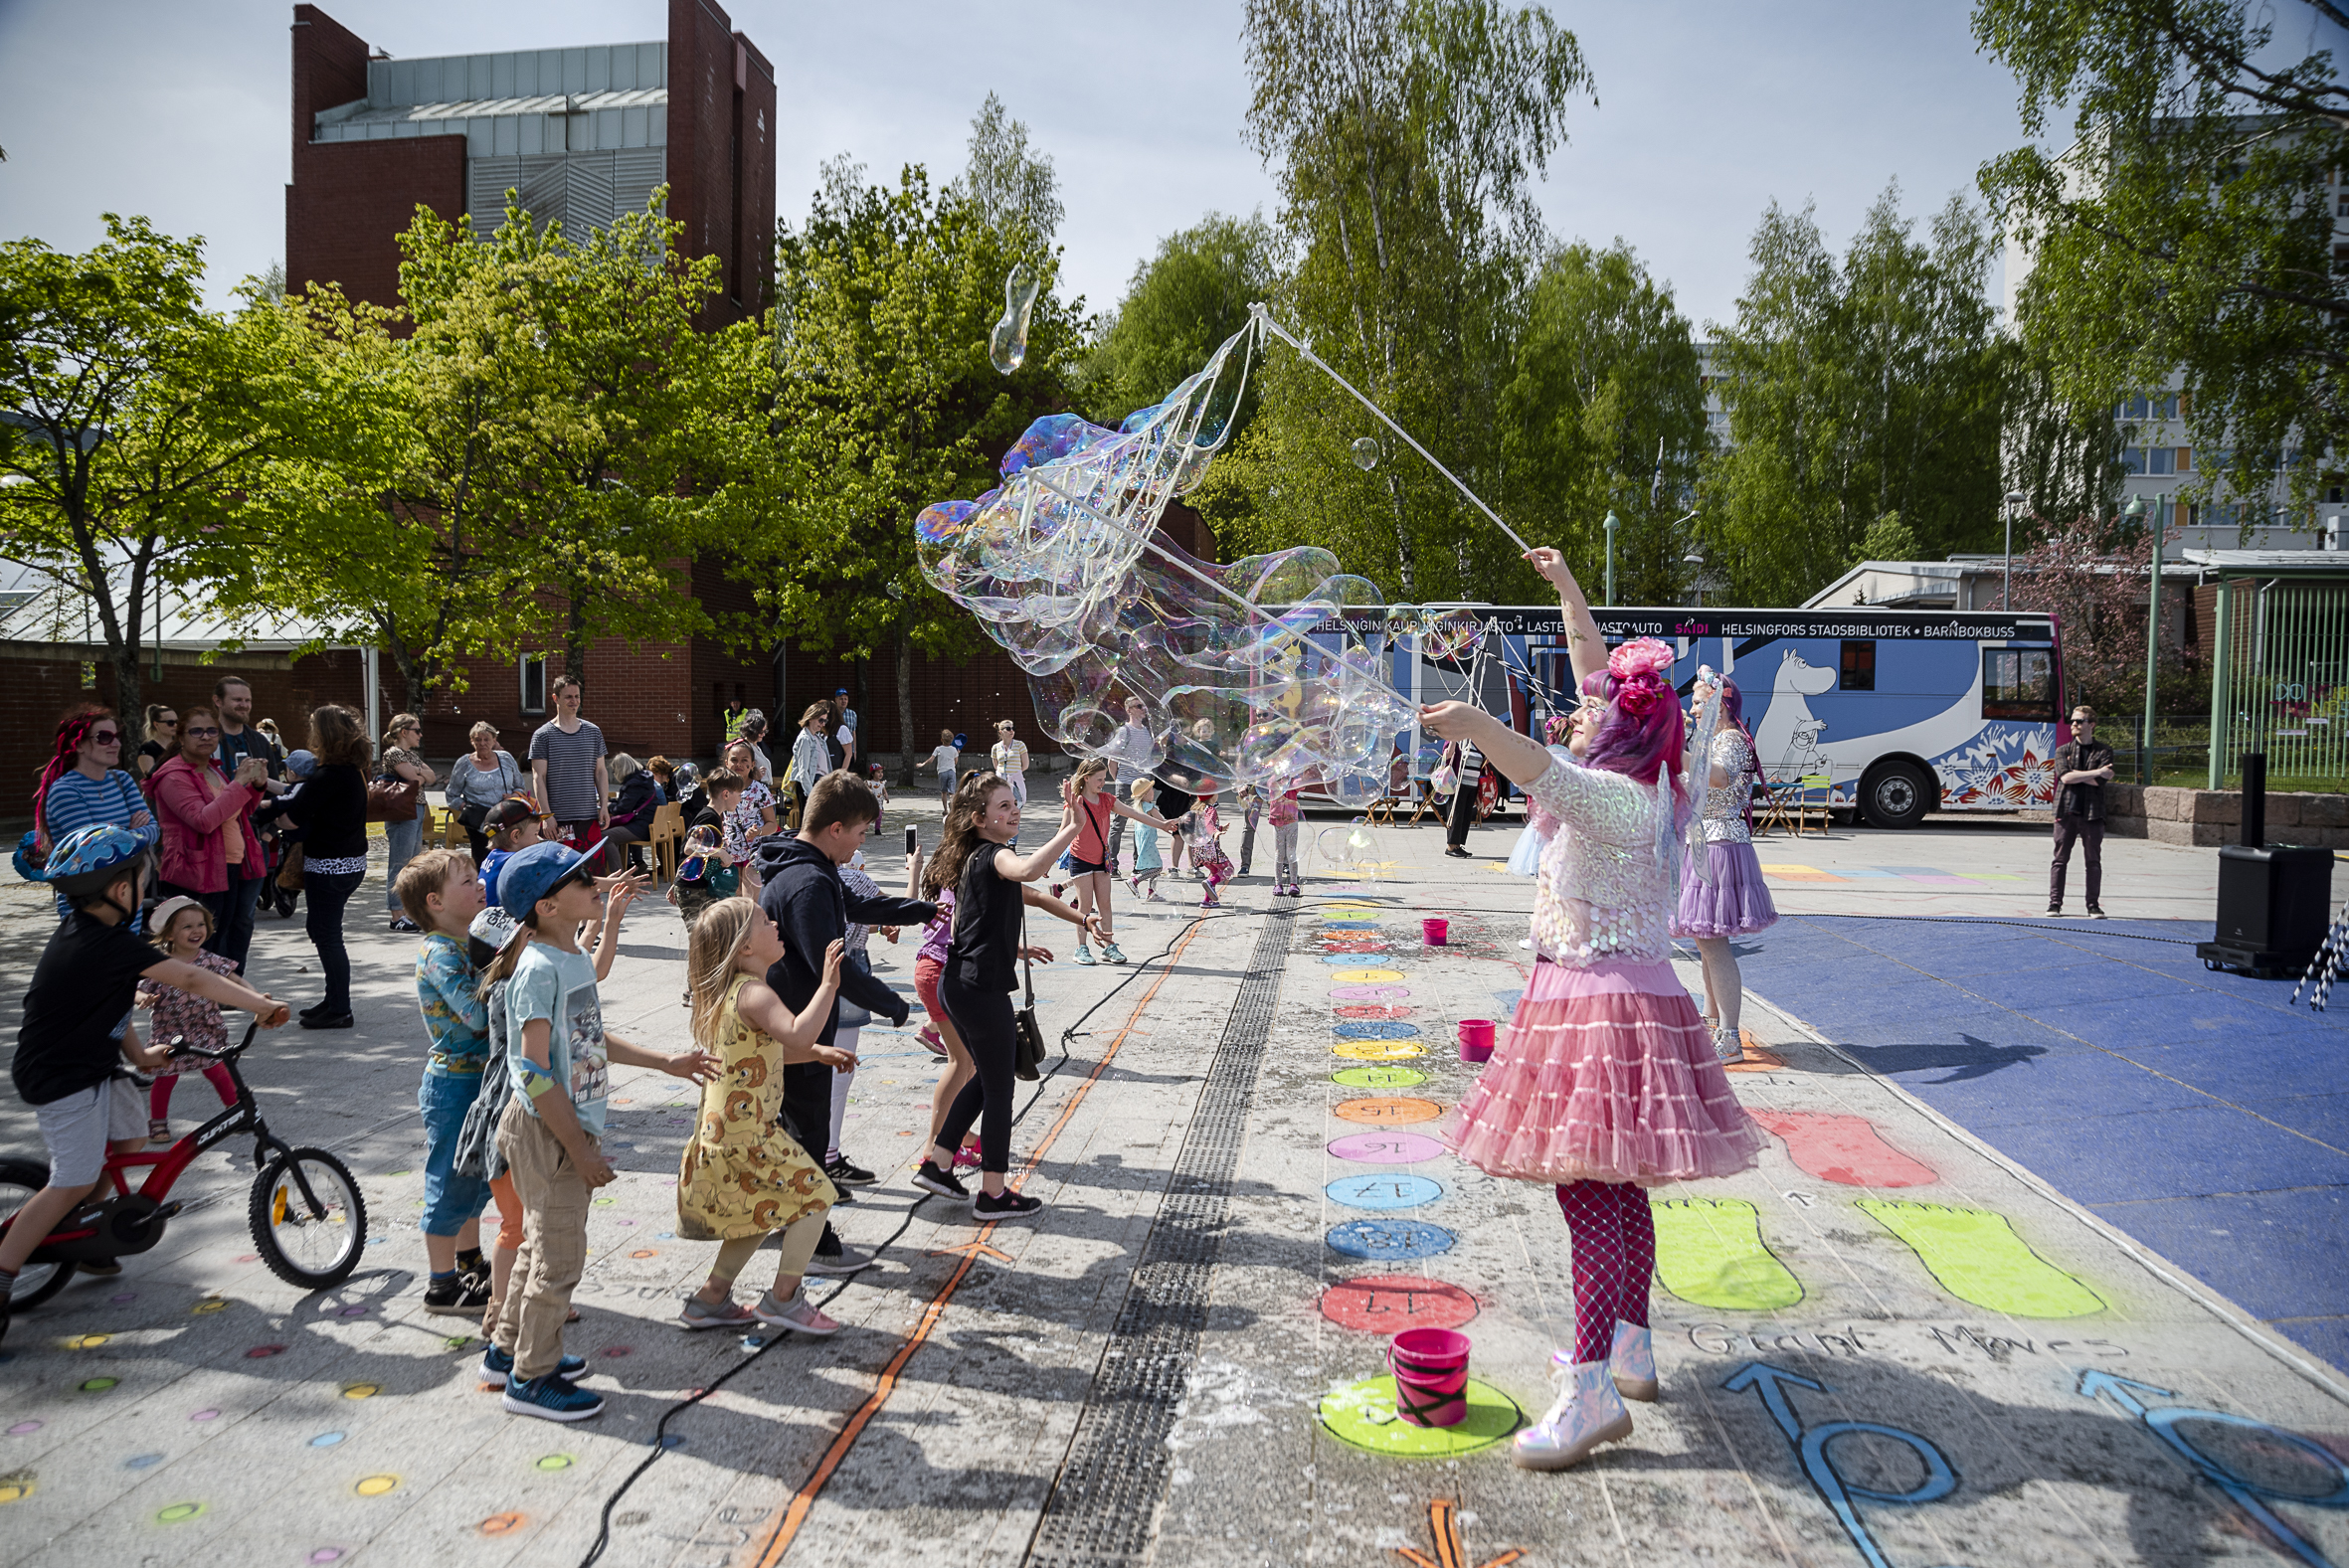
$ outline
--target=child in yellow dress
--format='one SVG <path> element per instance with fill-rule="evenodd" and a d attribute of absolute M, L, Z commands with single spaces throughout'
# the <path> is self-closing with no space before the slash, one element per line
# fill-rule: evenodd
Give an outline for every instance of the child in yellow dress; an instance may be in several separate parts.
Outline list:
<path fill-rule="evenodd" d="M 683 1303 L 679 1320 L 686 1329 L 745 1326 L 756 1322 L 821 1337 L 841 1326 L 802 1296 L 801 1281 L 837 1194 L 820 1166 L 778 1123 L 785 1063 L 815 1061 L 837 1069 L 855 1066 L 844 1052 L 815 1043 L 836 996 L 845 944 L 833 942 L 826 953 L 822 980 L 807 1008 L 795 1017 L 762 978 L 785 950 L 774 922 L 749 898 L 733 897 L 708 905 L 693 927 L 688 956 L 694 1042 L 723 1062 L 719 1075 L 704 1087 L 695 1132 L 683 1150 L 677 1188 L 678 1236 L 722 1243 L 706 1285 Z M 775 1287 L 746 1308 L 732 1300 L 733 1281 L 770 1233 L 782 1231 Z"/>

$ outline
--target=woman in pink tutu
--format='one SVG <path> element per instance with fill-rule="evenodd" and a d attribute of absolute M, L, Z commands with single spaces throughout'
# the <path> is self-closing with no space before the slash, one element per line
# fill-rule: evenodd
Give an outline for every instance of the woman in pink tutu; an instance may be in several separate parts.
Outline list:
<path fill-rule="evenodd" d="M 1694 940 L 1701 956 L 1707 997 L 1706 1016 L 1717 1058 L 1726 1064 L 1741 1061 L 1741 976 L 1730 939 L 1767 930 L 1779 919 L 1750 840 L 1749 800 L 1758 770 L 1751 735 L 1742 722 L 1740 692 L 1734 680 L 1702 665 L 1692 692 L 1694 714 L 1712 727 L 1710 748 L 1694 734 L 1690 742 L 1690 785 L 1694 789 L 1699 767 L 1708 771 L 1701 812 L 1703 866 L 1693 845 L 1686 860 L 1671 935 Z"/>
<path fill-rule="evenodd" d="M 1658 1393 L 1647 1314 L 1656 1248 L 1647 1186 L 1729 1174 L 1753 1165 L 1764 1136 L 1737 1104 L 1695 1005 L 1670 964 L 1671 870 L 1688 804 L 1678 773 L 1686 728 L 1670 678 L 1672 650 L 1646 637 L 1607 653 L 1583 597 L 1558 552 L 1542 547 L 1526 556 L 1557 588 L 1582 700 L 1567 747 L 1581 766 L 1559 766 L 1541 746 L 1468 704 L 1448 703 L 1421 710 L 1421 725 L 1447 741 L 1467 739 L 1559 823 L 1537 875 L 1533 927 L 1536 956 L 1533 975 L 1493 1057 L 1457 1112 L 1456 1151 L 1489 1174 L 1553 1184 L 1570 1232 L 1576 1341 L 1551 1357 L 1564 1374 L 1560 1396 L 1541 1420 L 1516 1438 L 1515 1461 L 1526 1469 L 1562 1470 L 1632 1430 L 1621 1396 L 1652 1401 Z"/>

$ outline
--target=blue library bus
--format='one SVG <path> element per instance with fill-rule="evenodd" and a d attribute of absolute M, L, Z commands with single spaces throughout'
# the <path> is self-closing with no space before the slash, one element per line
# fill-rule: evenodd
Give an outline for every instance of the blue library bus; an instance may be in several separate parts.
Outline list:
<path fill-rule="evenodd" d="M 1594 618 L 1610 644 L 1641 635 L 1657 637 L 1676 649 L 1675 681 L 1686 694 L 1703 664 L 1735 678 L 1762 772 L 1775 784 L 1811 780 L 1810 793 L 1882 827 L 1912 827 L 1931 809 L 1995 812 L 2052 807 L 2056 791 L 2052 753 L 2069 735 L 2062 686 L 2060 628 L 2051 614 L 1882 610 L 1698 610 L 1633 608 L 1594 610 Z M 1387 652 L 1397 690 L 1418 703 L 1470 699 L 1535 735 L 1542 718 L 1572 702 L 1573 678 L 1556 607 L 1429 606 L 1389 618 Z M 1424 779 L 1436 764 L 1441 745 L 1414 729 L 1404 737 L 1413 776 Z"/>

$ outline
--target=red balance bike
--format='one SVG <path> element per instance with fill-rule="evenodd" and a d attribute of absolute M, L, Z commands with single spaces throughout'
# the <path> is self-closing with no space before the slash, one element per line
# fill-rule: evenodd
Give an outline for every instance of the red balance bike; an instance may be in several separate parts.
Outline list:
<path fill-rule="evenodd" d="M 173 1185 L 199 1154 L 228 1139 L 250 1132 L 257 1140 L 249 1216 L 256 1250 L 273 1274 L 290 1284 L 312 1290 L 335 1286 L 351 1274 L 367 1241 L 366 1210 L 359 1185 L 341 1159 L 321 1148 L 288 1146 L 270 1132 L 238 1064 L 258 1030 L 258 1020 L 237 1044 L 217 1050 L 174 1044 L 176 1049 L 226 1065 L 238 1097 L 215 1118 L 162 1150 L 108 1155 L 98 1189 L 56 1227 L 21 1269 L 9 1299 L 12 1313 L 43 1303 L 65 1287 L 80 1264 L 101 1264 L 154 1248 L 183 1203 L 166 1200 Z M 0 1232 L 47 1182 L 48 1166 L 36 1160 L 0 1157 Z M 131 1172 L 142 1165 L 149 1171 L 135 1192 L 130 1187 Z"/>

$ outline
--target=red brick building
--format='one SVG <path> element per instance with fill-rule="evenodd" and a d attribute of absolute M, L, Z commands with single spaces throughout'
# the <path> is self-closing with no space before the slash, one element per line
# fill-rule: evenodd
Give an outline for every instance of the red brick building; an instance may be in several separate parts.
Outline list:
<path fill-rule="evenodd" d="M 286 189 L 286 286 L 336 282 L 351 296 L 389 305 L 398 302 L 399 236 L 421 206 L 486 236 L 502 222 L 509 189 L 539 221 L 560 220 L 572 231 L 608 224 L 665 183 L 686 254 L 721 258 L 725 288 L 707 309 L 709 326 L 758 315 L 769 305 L 774 252 L 776 83 L 769 60 L 710 0 L 670 0 L 664 40 L 403 59 L 370 46 L 315 5 L 295 5 L 291 33 L 292 179 Z M 745 659 L 698 637 L 688 644 L 635 646 L 600 641 L 588 653 L 588 710 L 615 749 L 684 758 L 715 753 L 724 701 L 738 695 L 759 708 L 775 707 L 778 667 L 768 656 Z M 547 712 L 545 651 L 516 648 L 511 658 L 468 666 L 466 690 L 416 700 L 389 659 L 381 660 L 380 711 L 421 710 L 431 755 L 460 752 L 472 722 L 486 718 L 518 756 Z M 747 591 L 706 570 L 694 573 L 694 593 L 716 611 L 746 609 Z M 364 704 L 358 688 L 319 696 Z"/>
<path fill-rule="evenodd" d="M 670 0 L 667 39 L 636 43 L 403 59 L 375 50 L 314 5 L 295 5 L 291 33 L 292 181 L 286 188 L 286 277 L 290 289 L 333 280 L 354 297 L 388 305 L 398 300 L 397 239 L 421 204 L 446 220 L 466 218 L 485 236 L 501 222 L 509 188 L 539 220 L 560 219 L 571 229 L 602 226 L 624 211 L 640 210 L 654 187 L 669 185 L 668 215 L 682 224 L 686 253 L 723 260 L 726 289 L 711 305 L 712 324 L 758 314 L 769 303 L 775 224 L 776 78 L 767 59 L 710 0 Z"/>

